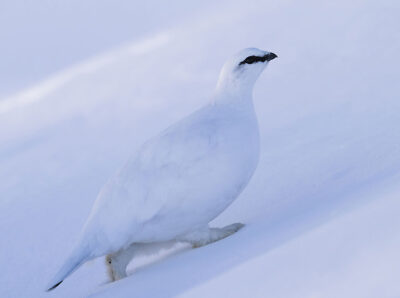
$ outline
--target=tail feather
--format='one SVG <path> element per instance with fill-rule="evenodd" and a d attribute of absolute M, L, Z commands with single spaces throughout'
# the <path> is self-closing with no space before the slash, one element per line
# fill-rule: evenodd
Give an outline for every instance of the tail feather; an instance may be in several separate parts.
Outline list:
<path fill-rule="evenodd" d="M 66 277 L 67 277 L 80 267 L 83 263 L 89 260 L 89 251 L 84 247 L 80 246 L 76 248 L 68 258 L 64 264 L 54 277 L 49 284 L 46 291 L 50 291 L 54 289 L 60 285 Z"/>

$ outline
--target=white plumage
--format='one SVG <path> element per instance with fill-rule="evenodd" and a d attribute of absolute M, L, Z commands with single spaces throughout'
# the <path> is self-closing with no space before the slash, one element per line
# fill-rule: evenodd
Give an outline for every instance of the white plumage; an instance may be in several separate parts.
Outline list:
<path fill-rule="evenodd" d="M 208 224 L 234 201 L 247 184 L 255 170 L 259 159 L 259 134 L 257 121 L 252 101 L 252 91 L 254 83 L 268 62 L 277 56 L 272 53 L 253 48 L 243 50 L 225 63 L 220 75 L 215 94 L 211 103 L 178 122 L 145 143 L 117 174 L 113 176 L 100 192 L 77 245 L 70 257 L 51 282 L 49 289 L 55 288 L 82 263 L 99 256 L 111 254 L 108 259 L 114 279 L 125 277 L 125 268 L 133 254 L 135 243 L 154 243 L 175 240 L 186 241 L 196 245 L 203 245 L 225 237 L 237 231 L 243 225 L 234 224 L 221 229 L 209 228 Z"/>

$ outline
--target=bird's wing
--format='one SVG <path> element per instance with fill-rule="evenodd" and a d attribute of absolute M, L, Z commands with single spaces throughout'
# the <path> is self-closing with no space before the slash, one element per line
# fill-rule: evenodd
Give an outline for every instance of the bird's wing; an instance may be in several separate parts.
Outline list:
<path fill-rule="evenodd" d="M 112 181 L 107 191 L 108 195 L 123 201 L 128 204 L 127 208 L 136 210 L 132 215 L 138 222 L 143 222 L 157 214 L 160 210 L 181 204 L 173 200 L 181 200 L 185 197 L 196 180 L 206 181 L 205 173 L 213 171 L 221 142 L 219 138 L 219 120 L 212 117 L 212 113 L 206 113 L 201 110 L 197 113 L 193 114 L 172 126 L 154 138 L 145 143 L 133 158 L 126 164 Z"/>
<path fill-rule="evenodd" d="M 161 169 L 172 166 L 179 168 L 185 168 L 190 167 L 201 161 L 217 148 L 218 144 L 218 120 L 214 119 L 201 117 L 195 115 L 185 121 L 179 122 L 145 144 L 139 152 L 135 159 L 143 169 L 159 171 Z"/>

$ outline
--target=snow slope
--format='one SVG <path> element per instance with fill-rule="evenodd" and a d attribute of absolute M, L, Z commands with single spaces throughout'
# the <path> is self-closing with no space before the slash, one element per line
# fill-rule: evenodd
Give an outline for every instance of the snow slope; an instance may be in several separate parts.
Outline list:
<path fill-rule="evenodd" d="M 400 288 L 393 277 L 399 275 L 397 251 L 400 247 L 398 232 L 400 149 L 399 87 L 397 83 L 400 61 L 397 56 L 399 50 L 397 2 L 354 1 L 350 2 L 292 1 L 237 1 L 215 5 L 208 3 L 210 9 L 190 17 L 186 14 L 174 25 L 112 49 L 61 71 L 38 84 L 0 100 L 0 233 L 2 237 L 0 249 L 0 297 L 7 297 L 170 297 L 222 296 L 221 291 L 232 296 L 281 297 L 400 297 Z M 279 56 L 259 79 L 254 95 L 262 136 L 262 153 L 259 167 L 249 186 L 236 202 L 213 223 L 219 225 L 240 221 L 247 224 L 246 228 L 230 238 L 200 249 L 181 251 L 166 259 L 139 269 L 127 279 L 108 285 L 103 260 L 97 260 L 82 267 L 53 292 L 44 294 L 43 288 L 70 251 L 88 214 L 99 189 L 108 178 L 144 140 L 206 102 L 213 90 L 219 71 L 227 56 L 248 45 L 276 52 Z"/>
<path fill-rule="evenodd" d="M 375 193 L 373 196 L 363 194 L 361 199 L 373 200 L 358 209 L 341 216 L 337 216 L 333 220 L 267 251 L 261 255 L 242 263 L 233 269 L 211 280 L 184 293 L 178 297 L 205 297 L 212 293 L 217 297 L 225 296 L 230 297 L 246 297 L 250 291 L 252 297 L 353 297 L 399 297 L 400 293 L 398 283 L 400 260 L 397 256 L 400 243 L 400 236 L 398 232 L 400 207 L 398 202 L 400 193 L 398 187 L 394 189 L 389 186 L 389 191 Z M 118 293 L 119 288 L 112 294 Z"/>

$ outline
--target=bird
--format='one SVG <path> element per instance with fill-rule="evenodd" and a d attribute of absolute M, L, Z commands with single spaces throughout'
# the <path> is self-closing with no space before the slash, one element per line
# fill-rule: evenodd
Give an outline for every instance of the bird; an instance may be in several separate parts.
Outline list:
<path fill-rule="evenodd" d="M 274 53 L 254 48 L 247 48 L 240 51 L 225 62 L 220 73 L 215 90 L 209 103 L 173 124 L 143 144 L 109 180 L 101 189 L 75 246 L 70 255 L 46 288 L 48 292 L 54 289 L 79 267 L 86 262 L 97 257 L 106 256 L 106 262 L 112 281 L 127 277 L 126 268 L 140 245 L 173 241 L 188 242 L 195 248 L 217 241 L 235 233 L 245 225 L 241 223 L 234 223 L 221 228 L 210 227 L 209 223 L 225 210 L 240 194 L 249 182 L 256 169 L 259 160 L 260 150 L 259 128 L 252 97 L 254 84 L 269 62 L 278 57 Z"/>

